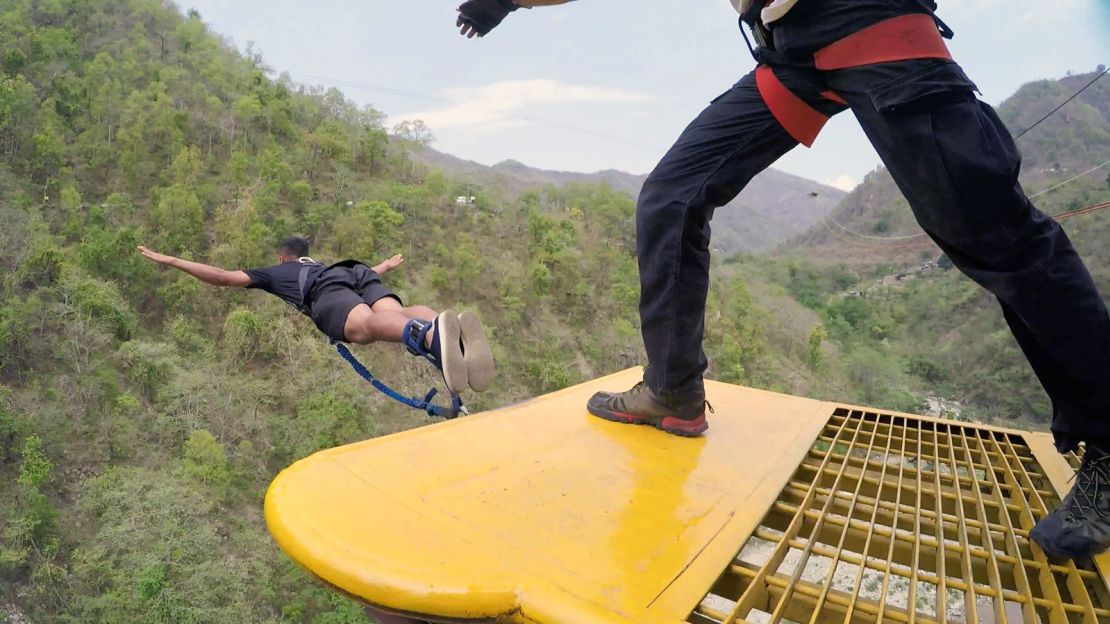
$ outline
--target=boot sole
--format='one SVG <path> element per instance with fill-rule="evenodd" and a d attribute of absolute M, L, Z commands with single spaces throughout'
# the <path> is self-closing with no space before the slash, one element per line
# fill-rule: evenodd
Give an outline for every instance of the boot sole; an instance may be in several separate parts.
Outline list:
<path fill-rule="evenodd" d="M 468 383 L 468 374 L 460 343 L 461 333 L 461 326 L 458 316 L 450 310 L 441 313 L 437 320 L 440 348 L 439 360 L 442 366 L 442 374 L 447 387 L 453 394 L 459 394 L 466 390 Z"/>
<path fill-rule="evenodd" d="M 611 422 L 627 424 L 649 425 L 670 434 L 691 438 L 698 437 L 708 429 L 707 419 L 704 414 L 693 420 L 688 420 L 671 417 L 648 417 L 607 410 L 588 405 L 588 411 L 595 416 Z"/>
<path fill-rule="evenodd" d="M 468 375 L 468 383 L 471 389 L 477 392 L 485 391 L 493 382 L 496 371 L 492 352 L 481 320 L 477 314 L 468 311 L 459 314 L 463 353 Z"/>

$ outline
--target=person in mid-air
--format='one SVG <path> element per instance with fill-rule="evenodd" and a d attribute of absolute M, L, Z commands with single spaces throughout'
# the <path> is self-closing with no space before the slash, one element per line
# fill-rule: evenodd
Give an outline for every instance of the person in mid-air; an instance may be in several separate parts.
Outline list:
<path fill-rule="evenodd" d="M 588 403 L 589 412 L 603 419 L 654 426 L 674 434 L 696 437 L 707 429 L 703 375 L 707 367 L 703 344 L 710 261 L 710 222 L 715 209 L 728 203 L 758 174 L 800 143 L 810 146 L 829 117 L 850 108 L 909 203 L 920 225 L 961 271 L 996 296 L 1014 336 L 1051 399 L 1056 447 L 1064 454 L 1085 443 L 1085 454 L 1073 488 L 1059 507 L 1038 522 L 1029 535 L 1050 554 L 1083 559 L 1110 548 L 1110 316 L 1092 278 L 1061 226 L 1031 204 L 1019 184 L 1020 155 L 1008 130 L 991 107 L 975 98 L 976 87 L 952 58 L 943 40 L 953 33 L 935 14 L 934 0 L 730 0 L 757 43 L 751 50 L 758 67 L 718 97 L 688 126 L 643 185 L 637 206 L 637 241 L 641 286 L 640 315 L 648 362 L 643 382 L 627 392 L 596 394 Z M 517 8 L 564 4 L 567 0 L 471 0 L 460 5 L 457 24 L 465 37 L 485 36 Z"/>
<path fill-rule="evenodd" d="M 439 313 L 424 305 L 404 307 L 402 300 L 382 283 L 381 276 L 399 267 L 404 260 L 399 254 L 372 267 L 352 259 L 328 266 L 309 259 L 309 244 L 304 238 L 292 237 L 283 241 L 277 252 L 278 264 L 271 267 L 239 271 L 227 270 L 158 253 L 142 246 L 138 248 L 142 255 L 158 264 L 173 267 L 211 285 L 261 289 L 282 299 L 313 320 L 319 330 L 334 342 L 369 344 L 376 342 L 393 342 L 405 345 L 412 354 L 424 357 L 440 370 L 449 391 L 460 393 L 468 387 L 479 392 L 486 390 L 494 380 L 495 368 L 491 350 L 480 318 L 472 312 L 454 313 L 449 310 Z"/>

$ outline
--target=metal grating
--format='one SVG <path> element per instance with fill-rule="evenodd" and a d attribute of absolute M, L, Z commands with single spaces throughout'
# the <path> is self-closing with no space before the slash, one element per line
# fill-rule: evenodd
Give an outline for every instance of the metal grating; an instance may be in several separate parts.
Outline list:
<path fill-rule="evenodd" d="M 1110 599 L 1101 576 L 1090 568 L 1048 557 L 1028 539 L 1029 528 L 1060 501 L 1021 435 L 983 429 L 970 425 L 843 409 L 838 409 L 764 519 L 688 620 L 690 624 L 735 623 L 975 623 L 1110 624 Z"/>

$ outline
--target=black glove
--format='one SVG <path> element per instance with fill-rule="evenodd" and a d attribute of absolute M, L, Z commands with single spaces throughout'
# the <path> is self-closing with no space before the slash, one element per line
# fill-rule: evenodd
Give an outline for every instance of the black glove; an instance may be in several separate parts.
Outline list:
<path fill-rule="evenodd" d="M 461 28 L 461 33 L 469 38 L 475 35 L 484 36 L 501 23 L 504 18 L 511 12 L 516 10 L 520 7 L 513 0 L 468 0 L 458 7 L 459 15 L 456 25 Z"/>

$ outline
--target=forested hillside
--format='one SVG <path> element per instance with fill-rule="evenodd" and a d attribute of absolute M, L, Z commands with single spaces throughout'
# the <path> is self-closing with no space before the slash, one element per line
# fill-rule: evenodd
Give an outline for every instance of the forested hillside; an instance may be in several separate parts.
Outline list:
<path fill-rule="evenodd" d="M 472 181 L 448 177 L 410 157 L 428 138 L 417 123 L 387 131 L 378 111 L 351 105 L 339 92 L 307 89 L 272 75 L 257 55 L 240 53 L 208 30 L 201 18 L 155 0 L 14 0 L 0 5 L 0 507 L 0 621 L 93 623 L 366 622 L 358 608 L 319 586 L 284 558 L 269 539 L 260 512 L 265 487 L 280 468 L 319 449 L 425 424 L 428 417 L 387 401 L 351 372 L 304 318 L 276 299 L 256 292 L 215 289 L 147 262 L 134 251 L 137 244 L 230 268 L 269 264 L 281 237 L 308 235 L 319 260 L 406 255 L 407 263 L 388 280 L 408 301 L 480 310 L 490 328 L 501 375 L 491 392 L 469 400 L 472 410 L 503 405 L 642 362 L 636 311 L 638 299 L 631 197 L 603 185 L 543 186 L 524 192 L 494 184 L 481 187 L 473 204 L 455 203 L 473 188 Z M 780 378 L 767 314 L 758 310 L 738 277 L 715 288 L 710 350 L 719 378 L 766 385 Z M 420 394 L 436 381 L 426 364 L 389 345 L 359 350 L 374 372 L 401 389 Z M 777 340 L 794 345 L 786 366 L 804 369 L 804 342 L 815 320 L 797 305 L 801 318 Z"/>

